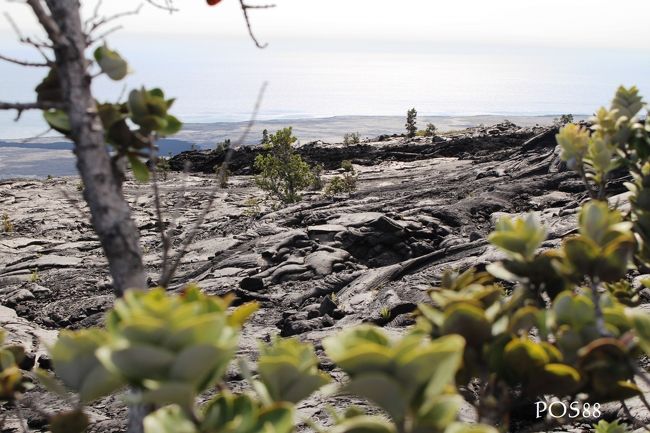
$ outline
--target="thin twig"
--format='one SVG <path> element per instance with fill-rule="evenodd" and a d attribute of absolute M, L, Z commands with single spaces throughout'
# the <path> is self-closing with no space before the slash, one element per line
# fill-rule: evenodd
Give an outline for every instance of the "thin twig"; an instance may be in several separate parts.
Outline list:
<path fill-rule="evenodd" d="M 65 39 L 58 24 L 54 20 L 51 15 L 49 15 L 43 7 L 41 0 L 26 0 L 26 2 L 32 9 L 42 27 L 44 28 L 50 40 L 56 45 L 61 45 L 65 44 Z"/>
<path fill-rule="evenodd" d="M 149 140 L 151 154 L 150 159 L 152 163 L 151 173 L 152 177 L 152 186 L 154 197 L 154 203 L 156 214 L 156 224 L 161 238 L 162 250 L 162 270 L 161 275 L 163 276 L 167 274 L 167 267 L 169 264 L 168 258 L 171 245 L 170 239 L 164 225 L 157 174 L 158 154 L 153 139 Z"/>
<path fill-rule="evenodd" d="M 7 62 L 12 63 L 23 66 L 32 67 L 47 67 L 51 66 L 52 63 L 48 62 L 44 62 L 40 63 L 36 62 L 25 61 L 9 57 L 0 54 L 0 60 L 3 60 Z"/>
<path fill-rule="evenodd" d="M 15 120 L 15 122 L 19 120 L 21 116 L 23 111 L 37 109 L 37 110 L 60 109 L 64 109 L 65 105 L 60 103 L 50 102 L 21 103 L 14 103 L 0 102 L 0 110 L 16 110 L 17 114 Z"/>
<path fill-rule="evenodd" d="M 122 29 L 123 29 L 123 25 L 117 25 L 104 32 L 97 36 L 93 38 L 88 38 L 86 42 L 87 46 L 91 46 L 95 44 L 96 42 L 106 38 L 109 35 L 113 33 Z"/>
<path fill-rule="evenodd" d="M 34 136 L 25 138 L 25 139 L 20 140 L 21 143 L 28 143 L 29 141 L 43 137 L 53 130 L 54 129 L 50 127 L 44 131 Z"/>
<path fill-rule="evenodd" d="M 16 34 L 18 38 L 19 42 L 33 46 L 42 56 L 46 63 L 52 64 L 53 62 L 47 55 L 43 50 L 43 48 L 52 48 L 51 45 L 44 44 L 33 41 L 32 39 L 23 35 L 20 29 L 13 19 L 9 13 L 5 11 L 3 14 Z"/>
<path fill-rule="evenodd" d="M 592 278 L 590 279 L 591 285 L 592 297 L 592 301 L 594 305 L 594 311 L 596 319 L 596 327 L 600 335 L 604 337 L 611 336 L 611 333 L 606 329 L 605 322 L 603 312 L 600 303 L 600 294 L 599 290 L 600 286 L 600 282 L 596 279 Z"/>
<path fill-rule="evenodd" d="M 88 41 L 88 45 L 92 45 L 93 42 L 101 39 L 106 36 L 107 32 L 98 37 L 91 37 L 93 33 L 103 26 L 104 26 L 115 20 L 128 16 L 137 15 L 141 11 L 143 4 L 141 3 L 138 7 L 133 10 L 120 12 L 110 16 L 100 18 L 96 15 L 87 23 L 85 32 Z M 95 14 L 98 14 L 98 10 L 101 0 L 100 0 L 96 8 Z M 111 32 L 116 30 L 112 30 Z"/>
<path fill-rule="evenodd" d="M 173 7 L 173 2 L 170 0 L 165 0 L 165 4 L 163 5 L 162 5 L 158 3 L 153 0 L 146 0 L 146 2 L 157 8 L 167 11 L 171 13 L 179 11 L 178 10 L 178 9 Z"/>
<path fill-rule="evenodd" d="M 198 233 L 216 198 L 217 194 L 220 189 L 220 183 L 218 179 L 208 198 L 206 205 L 186 237 L 181 244 L 180 249 L 172 259 L 166 273 L 162 276 L 159 284 L 162 287 L 167 288 L 181 261 L 187 252 L 188 248 Z M 228 149 L 226 156 L 222 165 L 224 172 L 228 169 L 228 165 L 234 151 L 234 147 L 238 147 L 243 144 L 255 123 L 261 104 L 268 83 L 264 82 L 260 90 L 251 117 L 245 129 L 236 144 Z"/>
<path fill-rule="evenodd" d="M 245 3 L 245 0 L 239 0 L 240 4 L 246 23 L 249 34 L 252 39 L 258 48 L 262 49 L 269 45 L 268 43 L 262 44 L 259 42 L 253 32 L 251 23 L 249 18 L 248 11 L 250 9 L 263 9 L 274 8 L 275 6 L 274 4 L 262 5 L 249 5 Z"/>

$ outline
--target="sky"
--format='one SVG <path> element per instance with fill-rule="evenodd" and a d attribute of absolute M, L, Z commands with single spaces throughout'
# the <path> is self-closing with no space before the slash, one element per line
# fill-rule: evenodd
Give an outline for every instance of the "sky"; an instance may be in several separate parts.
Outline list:
<path fill-rule="evenodd" d="M 247 120 L 262 83 L 269 82 L 259 116 L 269 119 L 324 117 L 342 115 L 401 115 L 414 105 L 422 115 L 515 114 L 538 115 L 564 113 L 587 114 L 608 101 L 618 85 L 638 85 L 644 95 L 650 95 L 650 0 L 247 0 L 252 6 L 275 2 L 276 8 L 249 11 L 255 35 L 270 47 L 259 51 L 250 40 L 238 0 L 222 0 L 218 6 L 209 7 L 204 0 L 174 0 L 178 11 L 172 14 L 145 3 L 139 14 L 115 21 L 124 28 L 108 37 L 109 46 L 117 50 L 129 61 L 132 71 L 123 83 L 115 83 L 102 76 L 92 82 L 95 95 L 102 100 L 119 100 L 123 88 L 159 86 L 178 99 L 173 111 L 185 122 L 222 122 Z M 33 100 L 33 89 L 42 79 L 44 71 L 0 62 L 0 100 L 25 101 Z M 26 112 L 18 123 L 13 121 L 16 113 L 0 112 L 0 138 L 20 138 L 41 133 L 44 126 L 40 113 Z M 40 61 L 39 54 L 31 47 L 19 44 L 8 21 L 0 14 L 0 54 L 26 60 Z M 0 0 L 0 11 L 8 13 L 26 36 L 38 35 L 41 31 L 29 8 L 21 1 Z M 100 16 L 135 10 L 144 0 L 100 0 Z M 86 18 L 92 15 L 99 0 L 81 0 Z"/>
<path fill-rule="evenodd" d="M 254 10 L 250 12 L 255 31 L 261 40 L 286 39 L 309 39 L 355 41 L 410 41 L 477 44 L 497 44 L 535 46 L 568 46 L 577 48 L 650 49 L 650 29 L 646 21 L 650 13 L 650 2 L 643 0 L 496 0 L 492 1 L 480 0 L 275 0 L 276 9 Z M 218 6 L 208 7 L 203 0 L 175 0 L 179 11 L 171 15 L 146 4 L 138 17 L 125 18 L 121 21 L 127 34 L 198 34 L 210 38 L 245 36 L 246 31 L 237 0 L 223 0 Z M 3 7 L 23 29 L 37 29 L 34 20 L 26 7 L 18 2 L 4 2 Z M 101 11 L 107 15 L 136 8 L 139 3 L 134 0 L 104 0 Z M 87 11 L 93 11 L 95 0 L 82 0 Z M 0 20 L 0 31 L 10 29 L 6 20 Z M 252 5 L 257 0 L 249 0 Z"/>

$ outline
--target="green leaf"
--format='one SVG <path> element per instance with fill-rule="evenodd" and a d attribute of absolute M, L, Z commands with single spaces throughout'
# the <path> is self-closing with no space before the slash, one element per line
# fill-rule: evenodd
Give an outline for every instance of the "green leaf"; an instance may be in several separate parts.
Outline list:
<path fill-rule="evenodd" d="M 159 135 L 164 136 L 170 136 L 175 134 L 179 132 L 182 128 L 182 124 L 180 120 L 175 117 L 171 115 L 165 116 L 166 126 L 158 131 Z"/>
<path fill-rule="evenodd" d="M 150 177 L 150 173 L 148 168 L 138 157 L 129 155 L 128 159 L 131 165 L 135 179 L 140 182 L 148 182 Z"/>
<path fill-rule="evenodd" d="M 294 338 L 280 339 L 276 338 L 268 345 L 263 345 L 259 348 L 261 353 L 258 363 L 259 377 L 274 401 L 283 401 L 296 403 L 307 397 L 319 388 L 329 382 L 329 377 L 319 372 L 317 368 L 318 360 L 311 345 L 300 342 Z"/>
<path fill-rule="evenodd" d="M 646 354 L 650 354 L 650 314 L 643 311 L 630 309 L 628 312 L 628 316 L 631 320 L 632 326 L 635 331 L 638 341 L 638 343 L 641 348 Z"/>
<path fill-rule="evenodd" d="M 51 128 L 65 135 L 67 135 L 71 132 L 71 128 L 69 118 L 66 112 L 62 110 L 51 109 L 51 110 L 42 112 L 45 120 Z"/>
<path fill-rule="evenodd" d="M 546 238 L 547 232 L 545 228 L 534 213 L 530 213 L 524 217 L 520 217 L 513 219 L 504 216 L 499 219 L 493 232 L 488 237 L 489 242 L 503 250 L 507 254 L 513 258 L 531 260 L 537 249 Z"/>
<path fill-rule="evenodd" d="M 277 404 L 269 408 L 263 409 L 260 413 L 258 419 L 257 427 L 254 431 L 274 433 L 291 433 L 294 429 L 294 410 L 292 405 L 288 404 Z"/>
<path fill-rule="evenodd" d="M 88 403 L 102 397 L 110 394 L 123 386 L 124 382 L 117 376 L 110 372 L 102 365 L 98 365 L 92 369 L 86 377 L 79 391 L 79 395 L 81 402 Z"/>
<path fill-rule="evenodd" d="M 232 353 L 228 351 L 221 350 L 213 345 L 204 344 L 191 346 L 185 349 L 178 354 L 170 371 L 169 376 L 172 380 L 185 381 L 193 384 L 196 386 L 202 384 L 214 374 L 216 369 L 221 373 L 225 368 L 230 360 Z"/>
<path fill-rule="evenodd" d="M 346 419 L 329 429 L 328 430 L 329 433 L 396 433 L 395 425 L 380 417 L 374 416 L 361 415 Z"/>
<path fill-rule="evenodd" d="M 175 358 L 172 353 L 162 348 L 143 344 L 141 344 L 121 349 L 111 349 L 107 347 L 100 348 L 97 352 L 98 357 L 106 367 L 129 380 L 135 381 L 139 381 L 146 378 L 151 379 L 164 378 L 173 364 Z"/>
<path fill-rule="evenodd" d="M 404 419 L 408 406 L 408 396 L 405 396 L 399 383 L 387 375 L 378 373 L 371 373 L 362 375 L 351 380 L 348 384 L 344 385 L 341 391 L 345 393 L 362 397 L 369 399 L 387 412 L 394 420 L 398 422 Z"/>
<path fill-rule="evenodd" d="M 416 430 L 425 431 L 443 431 L 447 426 L 455 421 L 458 415 L 458 412 L 464 400 L 460 395 L 441 395 L 436 397 L 427 399 L 418 411 L 416 421 Z"/>
<path fill-rule="evenodd" d="M 171 404 L 178 404 L 182 409 L 191 410 L 196 394 L 193 384 L 181 382 L 166 382 L 148 384 L 147 390 L 142 393 L 140 400 L 143 403 L 151 403 L 160 406 Z"/>
<path fill-rule="evenodd" d="M 95 329 L 76 331 L 63 331 L 54 346 L 50 349 L 55 373 L 63 382 L 66 386 L 77 392 L 84 390 L 84 398 L 96 398 L 101 396 L 100 392 L 109 393 L 120 386 L 120 381 L 107 372 L 99 372 L 105 368 L 100 362 L 96 354 L 100 347 L 108 342 L 109 337 L 105 332 Z"/>
<path fill-rule="evenodd" d="M 195 426 L 183 413 L 180 407 L 176 406 L 168 406 L 146 416 L 143 423 L 145 433 L 199 433 L 197 428 Z"/>
<path fill-rule="evenodd" d="M 556 139 L 561 149 L 560 158 L 567 163 L 568 167 L 573 170 L 580 169 L 583 159 L 587 152 L 590 135 L 589 131 L 585 128 L 571 123 L 561 128 L 558 134 L 556 135 Z"/>
<path fill-rule="evenodd" d="M 110 78 L 117 81 L 121 80 L 128 74 L 128 63 L 115 51 L 110 50 L 106 45 L 97 48 L 94 53 L 94 57 L 103 72 Z"/>

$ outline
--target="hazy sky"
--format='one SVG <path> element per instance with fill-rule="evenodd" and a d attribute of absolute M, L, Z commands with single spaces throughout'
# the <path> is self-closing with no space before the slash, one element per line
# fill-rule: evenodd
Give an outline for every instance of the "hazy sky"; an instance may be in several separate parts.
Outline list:
<path fill-rule="evenodd" d="M 647 22 L 650 11 L 650 2 L 646 0 L 454 0 L 276 0 L 277 8 L 273 10 L 250 11 L 256 34 L 263 40 L 294 38 L 401 41 L 406 39 L 426 41 L 558 46 L 650 49 L 650 27 Z M 204 34 L 208 37 L 245 36 L 246 29 L 236 0 L 223 0 L 219 6 L 208 7 L 203 0 L 175 0 L 180 11 L 172 15 L 149 6 L 145 7 L 139 17 L 124 19 L 125 33 Z M 20 25 L 26 28 L 35 28 L 33 20 L 26 7 L 18 3 L 0 0 L 4 3 L 2 9 L 8 11 Z M 132 9 L 139 4 L 136 0 L 105 0 L 103 9 L 106 14 Z M 89 11 L 95 6 L 95 0 L 81 0 Z M 0 19 L 0 30 L 9 28 L 7 22 Z"/>

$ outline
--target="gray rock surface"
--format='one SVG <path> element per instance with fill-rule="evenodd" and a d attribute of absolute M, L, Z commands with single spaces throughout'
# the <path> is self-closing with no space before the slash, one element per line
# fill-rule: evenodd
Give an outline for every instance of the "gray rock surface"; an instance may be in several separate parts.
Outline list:
<path fill-rule="evenodd" d="M 482 267 L 501 257 L 485 240 L 498 217 L 535 210 L 549 226 L 549 248 L 575 228 L 576 210 L 582 197 L 574 175 L 561 169 L 552 134 L 538 128 L 520 128 L 508 123 L 493 128 L 478 128 L 448 134 L 435 140 L 419 138 L 409 141 L 396 137 L 349 148 L 316 144 L 307 146 L 301 151 L 307 159 L 326 163 L 325 181 L 334 176 L 341 159 L 352 159 L 359 174 L 358 190 L 347 199 L 329 200 L 316 193 L 307 194 L 301 203 L 276 210 L 269 202 L 260 203 L 258 212 L 251 212 L 251 200 L 263 197 L 244 167 L 254 151 L 240 151 L 229 188 L 222 189 L 172 283 L 171 291 L 179 291 L 189 282 L 197 282 L 207 293 L 218 295 L 233 293 L 242 301 L 259 300 L 261 309 L 244 329 L 240 355 L 254 360 L 258 341 L 275 334 L 294 335 L 319 347 L 322 338 L 342 328 L 365 322 L 377 323 L 397 335 L 405 330 L 418 303 L 427 302 L 427 289 L 448 268 Z M 21 341 L 38 357 L 43 356 L 43 344 L 53 341 L 59 329 L 98 326 L 113 300 L 106 261 L 94 235 L 76 178 L 56 178 L 45 181 L 0 181 L 0 200 L 14 227 L 14 232 L 0 234 L 0 311 L 0 325 L 8 327 L 11 341 Z M 160 185 L 164 217 L 176 252 L 187 235 L 216 182 L 213 176 L 196 173 L 171 173 Z M 151 187 L 128 180 L 123 187 L 141 231 L 141 241 L 152 286 L 158 279 L 162 260 Z M 94 432 L 120 429 L 124 406 L 112 396 L 93 405 Z M 316 396 L 303 404 L 303 413 L 317 420 L 325 417 L 323 398 Z M 202 163 L 197 169 L 218 159 L 218 155 L 192 153 L 178 158 Z M 47 398 L 39 389 L 32 392 L 34 401 Z M 340 407 L 350 400 L 327 401 Z M 328 368 L 337 380 L 343 374 Z M 471 417 L 471 410 L 465 408 L 463 417 Z M 230 382 L 237 390 L 242 381 Z M 37 422 L 37 413 L 27 415 Z"/>

